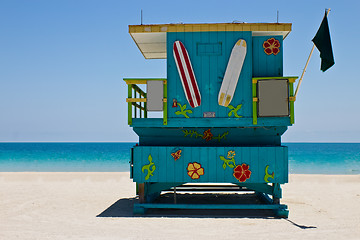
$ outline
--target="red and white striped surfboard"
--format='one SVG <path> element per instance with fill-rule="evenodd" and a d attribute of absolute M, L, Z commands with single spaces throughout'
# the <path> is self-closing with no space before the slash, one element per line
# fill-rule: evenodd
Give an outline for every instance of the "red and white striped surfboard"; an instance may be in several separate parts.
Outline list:
<path fill-rule="evenodd" d="M 197 82 L 195 76 L 191 63 L 188 53 L 186 49 L 181 41 L 175 41 L 173 47 L 173 53 L 174 57 L 180 77 L 185 94 L 186 97 L 191 107 L 194 108 L 200 106 L 201 102 L 201 97 Z"/>

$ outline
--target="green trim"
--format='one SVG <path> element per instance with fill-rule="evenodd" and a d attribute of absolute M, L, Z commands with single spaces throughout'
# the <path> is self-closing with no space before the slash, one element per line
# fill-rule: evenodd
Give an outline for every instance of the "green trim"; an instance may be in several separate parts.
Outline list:
<path fill-rule="evenodd" d="M 294 101 L 289 101 L 290 105 L 290 123 L 293 124 L 295 123 L 294 112 Z M 290 82 L 289 83 L 289 91 L 290 97 L 294 97 L 294 86 L 293 88 L 294 83 Z"/>
<path fill-rule="evenodd" d="M 152 80 L 156 81 L 155 80 L 157 81 L 162 80 L 160 81 L 165 80 L 167 80 L 167 78 L 123 78 L 124 81 L 133 80 L 148 81 L 154 81 Z"/>
<path fill-rule="evenodd" d="M 132 125 L 132 103 L 130 102 L 128 102 L 128 125 Z M 132 98 L 132 86 L 130 83 L 128 86 L 128 98 Z"/>
<path fill-rule="evenodd" d="M 167 125 L 167 101 L 164 101 L 163 104 L 163 125 Z M 163 85 L 163 89 L 164 99 L 168 100 L 167 99 L 167 85 L 165 82 Z"/>
<path fill-rule="evenodd" d="M 278 79 L 296 79 L 299 77 L 295 76 L 289 76 L 287 77 L 256 77 L 251 79 L 256 80 L 263 80 Z"/>
<path fill-rule="evenodd" d="M 137 96 L 137 92 L 140 96 L 139 97 L 147 98 L 147 93 L 141 89 L 135 84 L 146 84 L 148 80 L 149 81 L 163 81 L 164 85 L 164 102 L 163 109 L 164 107 L 163 114 L 163 125 L 167 125 L 167 101 L 166 103 L 167 95 L 167 79 L 165 78 L 123 78 L 123 79 L 126 83 L 128 86 L 128 98 L 130 99 Z M 132 112 L 133 114 L 132 106 L 134 106 L 135 114 L 134 118 L 137 118 L 137 113 L 136 108 L 140 109 L 140 118 L 142 118 L 142 113 L 141 111 L 144 111 L 144 118 L 148 118 L 147 108 L 147 104 L 146 102 L 138 104 L 134 103 L 128 102 L 128 124 L 132 126 Z M 132 88 L 134 91 L 134 93 L 132 93 Z"/>
<path fill-rule="evenodd" d="M 252 98 L 253 108 L 253 124 L 256 125 L 257 125 L 257 102 L 254 102 Z M 252 86 L 252 97 L 255 98 L 256 98 L 257 94 L 257 88 L 256 90 L 257 84 L 258 83 L 253 83 Z"/>
<path fill-rule="evenodd" d="M 258 77 L 252 78 L 253 88 L 253 93 L 252 91 L 253 99 L 256 98 L 257 92 L 257 88 L 256 90 L 258 80 L 265 80 L 280 79 L 284 79 L 288 80 L 289 86 L 289 97 L 294 97 L 294 84 L 295 80 L 299 77 L 295 76 L 289 76 L 285 77 Z M 294 112 L 294 101 L 290 101 L 289 99 L 290 120 L 290 124 L 294 124 L 295 123 Z M 257 125 L 257 102 L 254 102 L 253 100 L 253 124 L 256 125 Z"/>

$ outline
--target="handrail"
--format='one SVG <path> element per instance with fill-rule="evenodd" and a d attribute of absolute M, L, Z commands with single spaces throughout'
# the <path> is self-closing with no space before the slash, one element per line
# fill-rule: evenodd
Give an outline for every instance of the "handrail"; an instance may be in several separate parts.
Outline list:
<path fill-rule="evenodd" d="M 167 79 L 163 78 L 124 78 L 124 80 L 128 86 L 128 98 L 125 100 L 128 104 L 128 124 L 132 126 L 133 110 L 134 107 L 134 118 L 137 118 L 137 113 L 136 109 L 140 109 L 140 119 L 142 116 L 142 110 L 144 113 L 144 118 L 147 118 L 147 94 L 135 84 L 147 84 L 148 81 L 163 81 L 164 85 L 164 89 L 163 90 L 164 94 L 163 101 L 163 124 L 167 126 Z M 140 95 L 137 98 L 137 92 Z"/>
<path fill-rule="evenodd" d="M 137 85 L 133 84 L 132 85 L 133 89 L 137 92 L 142 96 L 145 98 L 146 97 L 146 93 L 140 89 Z"/>

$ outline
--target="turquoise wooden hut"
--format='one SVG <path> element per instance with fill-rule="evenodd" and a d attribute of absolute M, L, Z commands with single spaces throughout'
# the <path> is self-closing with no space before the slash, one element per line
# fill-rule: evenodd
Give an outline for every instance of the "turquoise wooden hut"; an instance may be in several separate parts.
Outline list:
<path fill-rule="evenodd" d="M 140 202 L 134 205 L 134 213 L 141 213 L 150 208 L 252 209 L 273 209 L 278 216 L 287 217 L 288 213 L 287 206 L 280 203 L 281 195 L 281 184 L 288 183 L 288 148 L 281 145 L 281 136 L 294 122 L 294 106 L 293 85 L 297 77 L 283 76 L 283 49 L 284 40 L 291 31 L 291 23 L 222 23 L 218 24 L 183 24 L 129 25 L 129 32 L 145 59 L 166 59 L 167 78 L 124 78 L 128 88 L 128 123 L 139 137 L 139 143 L 131 149 L 131 177 L 136 184 Z M 226 183 L 253 191 L 269 201 L 263 204 L 203 204 L 159 203 L 155 201 L 162 191 L 176 188 L 187 183 Z M 162 118 L 148 118 L 148 112 L 162 112 Z M 227 87 L 225 95 L 221 96 L 222 87 Z M 238 46 L 242 47 L 242 52 L 237 51 Z"/>

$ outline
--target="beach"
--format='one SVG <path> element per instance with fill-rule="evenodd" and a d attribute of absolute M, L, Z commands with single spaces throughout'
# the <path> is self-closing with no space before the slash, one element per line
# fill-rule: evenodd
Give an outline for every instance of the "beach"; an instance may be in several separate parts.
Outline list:
<path fill-rule="evenodd" d="M 360 239 L 360 175 L 312 175 L 290 174 L 289 183 L 284 185 L 282 203 L 287 204 L 290 211 L 289 219 L 277 219 L 272 217 L 262 216 L 251 217 L 228 215 L 184 215 L 178 210 L 180 216 L 155 214 L 157 215 L 133 216 L 132 211 L 132 204 L 138 201 L 135 197 L 135 185 L 129 177 L 129 173 L 125 172 L 118 173 L 112 172 L 91 173 L 79 172 L 75 173 L 43 172 L 15 173 L 4 172 L 0 174 L 0 239 L 265 239 L 269 238 L 276 239 Z"/>

